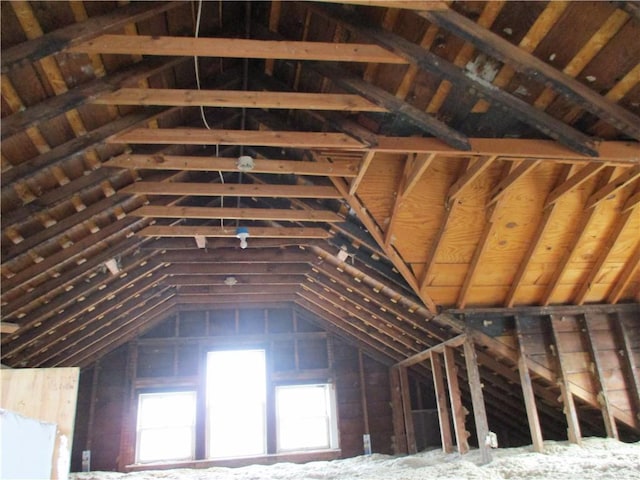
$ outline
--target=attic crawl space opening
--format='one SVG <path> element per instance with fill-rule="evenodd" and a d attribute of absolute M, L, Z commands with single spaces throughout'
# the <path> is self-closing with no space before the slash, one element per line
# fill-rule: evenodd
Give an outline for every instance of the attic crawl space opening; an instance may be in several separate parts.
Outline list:
<path fill-rule="evenodd" d="M 1 74 L 1 364 L 16 369 L 81 368 L 71 468 L 82 470 L 83 451 L 95 470 L 134 471 L 151 467 L 230 465 L 336 459 L 372 452 L 407 454 L 430 447 L 451 451 L 483 450 L 488 434 L 495 434 L 501 447 L 529 445 L 541 452 L 547 439 L 580 443 L 589 435 L 634 442 L 640 436 L 640 277 L 640 20 L 636 2 L 406 1 L 1 1 Z M 259 379 L 239 360 L 216 355 L 259 355 Z M 180 440 L 180 448 L 167 448 L 167 439 Z M 237 442 L 228 431 L 245 432 Z"/>

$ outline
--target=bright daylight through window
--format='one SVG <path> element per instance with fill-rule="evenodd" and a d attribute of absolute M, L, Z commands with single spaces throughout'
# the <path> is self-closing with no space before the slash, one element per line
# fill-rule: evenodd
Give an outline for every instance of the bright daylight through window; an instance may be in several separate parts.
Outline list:
<path fill-rule="evenodd" d="M 284 451 L 337 448 L 337 424 L 335 410 L 335 399 L 334 390 L 330 384 L 281 386 L 276 388 L 277 428 L 278 451 Z"/>
<path fill-rule="evenodd" d="M 266 366 L 264 350 L 244 350 L 240 351 L 213 351 L 208 353 L 207 362 L 207 446 L 209 458 L 236 457 L 242 456 L 261 455 L 266 453 Z"/>
<path fill-rule="evenodd" d="M 137 422 L 137 436 L 136 463 L 143 463 L 172 460 L 188 460 L 194 458 L 196 397 L 195 392 L 166 392 L 162 393 L 148 393 L 139 395 Z"/>

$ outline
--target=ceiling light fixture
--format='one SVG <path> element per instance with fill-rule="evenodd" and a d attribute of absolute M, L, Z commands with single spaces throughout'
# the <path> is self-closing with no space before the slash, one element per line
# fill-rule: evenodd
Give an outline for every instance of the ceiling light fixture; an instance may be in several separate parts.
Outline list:
<path fill-rule="evenodd" d="M 245 172 L 253 170 L 255 163 L 254 164 L 254 159 L 250 156 L 243 155 L 238 158 L 236 166 L 237 166 L 238 170 Z"/>
<path fill-rule="evenodd" d="M 240 248 L 242 249 L 246 249 L 248 245 L 247 243 L 247 239 L 249 236 L 249 232 L 247 227 L 237 227 L 236 232 L 236 237 L 240 239 Z"/>

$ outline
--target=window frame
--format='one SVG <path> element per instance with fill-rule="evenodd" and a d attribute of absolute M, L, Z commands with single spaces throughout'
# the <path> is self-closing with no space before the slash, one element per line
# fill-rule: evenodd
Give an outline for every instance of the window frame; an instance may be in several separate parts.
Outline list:
<path fill-rule="evenodd" d="M 137 399 L 136 421 L 135 442 L 135 464 L 169 463 L 173 462 L 195 460 L 196 452 L 196 436 L 197 422 L 198 394 L 196 390 L 189 389 L 185 390 L 170 390 L 137 392 Z M 191 397 L 192 404 L 191 421 L 189 425 L 175 425 L 164 427 L 145 427 L 141 426 L 142 415 L 142 411 L 144 399 L 149 398 L 163 396 L 165 397 L 173 395 L 187 395 Z M 191 431 L 190 438 L 190 455 L 187 457 L 176 457 L 147 460 L 140 460 L 141 451 L 142 431 L 165 430 L 169 430 L 188 427 Z"/>
<path fill-rule="evenodd" d="M 333 450 L 340 449 L 338 418 L 336 387 L 334 383 L 330 382 L 314 382 L 310 383 L 280 384 L 274 386 L 274 405 L 276 448 L 276 453 L 288 453 Z M 284 389 L 318 388 L 323 387 L 327 404 L 325 404 L 326 416 L 325 414 L 327 433 L 327 443 L 321 446 L 284 448 L 281 447 L 281 419 L 279 415 L 280 411 L 278 403 L 278 389 Z"/>

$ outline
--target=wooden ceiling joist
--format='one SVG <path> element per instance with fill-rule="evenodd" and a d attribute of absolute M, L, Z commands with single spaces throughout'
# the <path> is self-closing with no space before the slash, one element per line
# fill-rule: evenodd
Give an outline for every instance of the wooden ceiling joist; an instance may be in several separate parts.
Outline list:
<path fill-rule="evenodd" d="M 222 157 L 205 157 L 159 154 L 154 155 L 134 154 L 124 154 L 112 158 L 103 163 L 102 167 L 115 167 L 135 169 L 169 170 L 238 172 L 238 158 Z M 357 175 L 357 164 L 353 161 L 339 161 L 331 163 L 324 163 L 303 161 L 254 158 L 251 173 L 284 174 L 289 174 L 315 176 L 335 176 L 351 178 Z"/>
<path fill-rule="evenodd" d="M 524 51 L 503 38 L 451 9 L 444 11 L 420 12 L 419 15 L 465 40 L 472 43 L 475 47 L 528 76 L 542 82 L 576 103 L 581 107 L 599 117 L 635 139 L 640 141 L 640 118 L 624 108 L 606 99 L 584 84 L 541 60 L 537 57 Z"/>
<path fill-rule="evenodd" d="M 237 231 L 236 227 L 194 226 L 167 226 L 153 225 L 142 229 L 136 234 L 140 236 L 163 237 L 194 237 L 198 235 L 206 237 L 220 237 L 233 238 L 237 237 Z M 303 227 L 259 227 L 249 226 L 247 228 L 249 233 L 248 242 L 254 237 L 257 238 L 328 238 L 331 234 L 326 230 L 321 228 Z"/>
<path fill-rule="evenodd" d="M 273 264 L 263 263 L 255 263 L 257 264 L 246 263 L 238 264 L 234 262 L 222 263 L 213 263 L 213 261 L 209 263 L 184 264 L 182 263 L 174 263 L 164 269 L 164 271 L 167 275 L 192 277 L 202 275 L 209 277 L 216 275 L 219 276 L 237 276 L 241 277 L 246 276 L 284 275 L 297 276 L 306 274 L 310 269 L 309 263 L 277 263 Z"/>
<path fill-rule="evenodd" d="M 254 252 L 240 251 L 236 248 L 230 248 L 228 249 L 218 249 L 214 252 L 208 252 L 201 249 L 195 251 L 189 250 L 177 251 L 179 250 L 169 251 L 157 256 L 156 261 L 164 263 L 174 263 L 197 264 L 203 263 L 226 264 L 278 264 L 288 264 L 307 263 L 315 259 L 314 255 L 310 252 L 298 248 L 284 249 L 264 249 Z"/>
<path fill-rule="evenodd" d="M 282 209 L 256 208 L 191 207 L 173 206 L 163 206 L 147 205 L 139 208 L 130 213 L 131 216 L 165 218 L 206 219 L 233 219 L 270 220 L 278 220 L 296 222 L 302 221 L 313 222 L 340 222 L 345 220 L 332 211 L 324 210 L 304 210 Z"/>
<path fill-rule="evenodd" d="M 339 148 L 355 150 L 362 150 L 365 146 L 351 137 L 342 133 L 287 131 L 279 131 L 225 130 L 219 129 L 213 130 L 193 128 L 173 128 L 169 129 L 153 128 L 137 128 L 118 134 L 109 139 L 109 143 L 158 144 L 209 145 L 240 145 L 267 146 L 283 148 Z"/>
<path fill-rule="evenodd" d="M 287 198 L 307 198 L 338 199 L 340 195 L 335 188 L 328 186 L 269 185 L 201 183 L 180 183 L 174 182 L 170 183 L 154 182 L 137 182 L 119 190 L 124 193 L 151 195 L 189 195 L 193 196 L 256 197 Z"/>
<path fill-rule="evenodd" d="M 108 34 L 71 47 L 67 50 L 76 53 L 87 53 L 106 54 L 188 56 L 234 58 L 309 60 L 375 63 L 406 64 L 406 60 L 376 45 L 367 44 L 282 41 L 259 40 L 235 38 L 203 38 L 137 35 L 135 42 L 131 42 L 131 37 L 126 35 L 114 35 Z"/>
<path fill-rule="evenodd" d="M 1 323 L 0 321 L 0 333 L 3 334 L 12 334 L 16 332 L 20 327 L 18 324 L 9 322 L 2 321 Z"/>
<path fill-rule="evenodd" d="M 300 275 L 274 275 L 276 274 L 233 276 L 216 274 L 218 275 L 178 275 L 166 278 L 166 283 L 171 285 L 180 287 L 180 293 L 191 294 L 201 293 L 204 294 L 209 293 L 206 287 L 213 286 L 229 286 L 230 283 L 232 287 L 239 286 L 250 286 L 255 288 L 255 286 L 276 285 L 282 285 L 297 286 L 305 279 Z M 187 286 L 194 287 L 204 287 L 200 290 L 192 289 L 183 289 Z"/>
<path fill-rule="evenodd" d="M 445 10 L 449 8 L 447 1 L 429 0 L 356 0 L 316 0 L 318 1 L 328 3 L 333 3 L 346 4 L 360 6 L 369 6 L 400 9 L 417 10 Z"/>
<path fill-rule="evenodd" d="M 249 108 L 288 109 L 382 112 L 388 111 L 383 107 L 379 106 L 358 95 L 333 93 L 329 95 L 321 93 L 264 91 L 206 90 L 143 88 L 124 88 L 114 92 L 99 97 L 92 101 L 97 104 L 114 105 L 150 105 L 173 106 L 195 106 Z"/>

